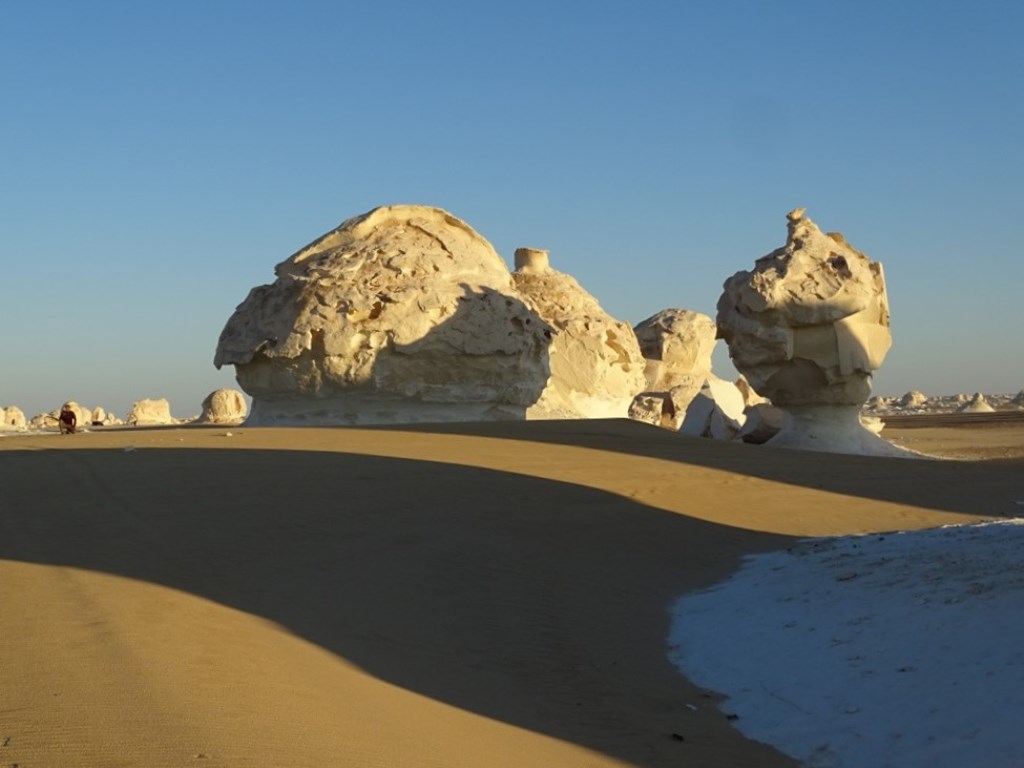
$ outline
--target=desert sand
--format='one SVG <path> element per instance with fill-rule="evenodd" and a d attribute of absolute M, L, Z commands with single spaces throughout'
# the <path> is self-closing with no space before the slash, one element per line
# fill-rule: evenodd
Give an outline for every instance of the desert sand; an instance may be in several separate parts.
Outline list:
<path fill-rule="evenodd" d="M 1002 424 L 996 461 L 922 461 L 809 453 L 688 438 L 636 422 L 600 420 L 373 428 L 190 427 L 104 430 L 69 436 L 25 434 L 0 438 L 0 766 L 704 766 L 712 768 L 794 766 L 794 760 L 743 735 L 716 705 L 721 698 L 683 678 L 667 657 L 671 607 L 680 595 L 706 588 L 736 573 L 744 556 L 784 549 L 799 537 L 916 529 L 1018 515 L 1021 510 L 1024 424 Z M 943 441 L 902 426 L 891 435 L 921 452 Z M 978 430 L 975 455 L 992 435 Z"/>

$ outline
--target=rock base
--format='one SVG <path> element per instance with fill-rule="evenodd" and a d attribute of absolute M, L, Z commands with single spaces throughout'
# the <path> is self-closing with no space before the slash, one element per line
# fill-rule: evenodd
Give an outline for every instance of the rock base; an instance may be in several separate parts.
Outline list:
<path fill-rule="evenodd" d="M 860 406 L 850 405 L 816 405 L 812 406 L 788 406 L 783 409 L 783 424 L 778 434 L 767 442 L 767 446 L 791 448 L 823 452 L 908 458 L 931 458 L 925 455 L 895 446 L 868 429 L 860 422 Z"/>

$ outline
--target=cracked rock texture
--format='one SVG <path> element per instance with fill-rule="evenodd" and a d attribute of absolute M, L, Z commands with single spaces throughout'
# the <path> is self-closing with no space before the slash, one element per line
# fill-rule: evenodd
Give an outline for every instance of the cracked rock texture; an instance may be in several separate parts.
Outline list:
<path fill-rule="evenodd" d="M 633 328 L 606 313 L 596 299 L 571 276 L 549 267 L 548 251 L 521 247 L 516 252 L 516 269 L 512 276 L 515 287 L 527 303 L 534 307 L 542 319 L 554 329 L 549 350 L 551 373 L 551 382 L 529 414 L 528 418 L 625 418 L 635 394 L 645 388 L 645 362 Z"/>
<path fill-rule="evenodd" d="M 716 342 L 716 324 L 709 316 L 690 310 L 674 308 L 660 311 L 634 327 L 645 361 L 646 390 L 634 398 L 629 410 L 629 417 L 673 430 L 681 430 L 688 420 L 687 433 L 696 436 L 705 435 L 725 439 L 743 423 L 742 397 L 734 385 L 723 381 L 712 373 L 712 355 Z M 734 406 L 738 401 L 740 405 L 738 412 Z"/>
<path fill-rule="evenodd" d="M 726 281 L 718 306 L 717 322 L 720 336 L 726 340 L 732 360 L 756 392 L 780 406 L 795 405 L 864 404 L 870 393 L 871 373 L 880 367 L 891 344 L 889 311 L 882 266 L 849 245 L 840 233 L 824 233 L 799 209 L 789 213 L 787 245 L 757 260 L 752 271 L 740 271 Z"/>
<path fill-rule="evenodd" d="M 228 321 L 216 346 L 215 365 L 234 364 L 238 383 L 253 399 L 248 424 L 351 424 L 522 419 L 542 395 L 551 373 L 548 353 L 552 330 L 514 288 L 508 267 L 487 240 L 452 214 L 433 207 L 400 205 L 379 208 L 350 219 L 275 267 L 276 282 L 254 288 Z"/>

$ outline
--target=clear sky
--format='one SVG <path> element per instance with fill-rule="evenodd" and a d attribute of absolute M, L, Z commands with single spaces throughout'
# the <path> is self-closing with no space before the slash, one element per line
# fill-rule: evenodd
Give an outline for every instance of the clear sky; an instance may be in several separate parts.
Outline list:
<path fill-rule="evenodd" d="M 471 224 L 510 261 L 516 246 L 549 248 L 553 267 L 574 275 L 614 317 L 635 323 L 668 306 L 713 313 L 724 279 L 785 242 L 785 213 L 796 206 L 886 267 L 895 343 L 874 383 L 876 393 L 1016 392 L 1024 387 L 1024 268 L 1017 225 L 1024 220 L 1024 3 L 1014 1 L 702 2 L 394 2 L 60 1 L 4 4 L 0 10 L 0 334 L 0 405 L 18 405 L 30 416 L 70 399 L 123 414 L 137 398 L 168 397 L 176 416 L 193 415 L 211 389 L 234 385 L 233 370 L 216 371 L 211 363 L 220 329 L 252 286 L 273 281 L 273 266 L 344 219 L 383 204 L 412 203 L 441 206 Z M 721 348 L 715 371 L 734 375 Z"/>

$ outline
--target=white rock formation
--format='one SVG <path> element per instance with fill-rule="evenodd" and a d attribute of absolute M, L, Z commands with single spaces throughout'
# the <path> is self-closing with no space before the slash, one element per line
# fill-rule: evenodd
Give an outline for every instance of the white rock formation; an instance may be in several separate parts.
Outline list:
<path fill-rule="evenodd" d="M 982 393 L 978 392 L 956 410 L 960 413 L 994 413 L 996 409 L 991 406 Z"/>
<path fill-rule="evenodd" d="M 629 325 L 608 315 L 593 296 L 571 276 L 550 268 L 547 250 L 520 248 L 515 253 L 515 270 L 512 274 L 514 286 L 527 304 L 554 330 L 549 348 L 551 377 L 539 400 L 527 410 L 527 418 L 626 418 L 634 395 L 645 388 L 644 368 L 646 364 L 633 330 Z"/>
<path fill-rule="evenodd" d="M 176 424 L 177 422 L 171 414 L 169 403 L 166 399 L 142 399 L 134 403 L 126 419 L 127 424 L 137 426 L 148 426 Z"/>
<path fill-rule="evenodd" d="M 27 426 L 31 429 L 45 429 L 49 427 L 57 428 L 57 416 L 59 410 L 48 413 L 41 413 L 34 415 L 29 421 Z"/>
<path fill-rule="evenodd" d="M 738 388 L 731 383 L 710 375 L 706 380 L 698 393 L 687 406 L 680 430 L 683 434 L 694 436 L 704 436 L 722 440 L 731 440 L 745 423 L 745 407 L 742 395 Z"/>
<path fill-rule="evenodd" d="M 905 409 L 924 407 L 928 402 L 928 396 L 917 390 L 910 390 L 901 397 L 898 401 L 899 406 Z"/>
<path fill-rule="evenodd" d="M 690 384 L 694 377 L 704 378 L 711 372 L 713 351 L 716 343 L 716 326 L 713 319 L 704 314 L 684 309 L 671 308 L 661 311 L 637 324 L 634 329 L 645 363 L 645 373 L 648 391 L 663 392 L 682 384 Z"/>
<path fill-rule="evenodd" d="M 248 412 L 248 407 L 242 393 L 237 390 L 228 388 L 221 388 L 210 393 L 202 402 L 202 411 L 198 419 L 198 423 L 225 424 L 239 424 L 245 420 Z"/>
<path fill-rule="evenodd" d="M 746 420 L 737 434 L 735 439 L 754 444 L 764 444 L 776 436 L 783 426 L 784 416 L 782 410 L 766 402 L 752 405 L 745 409 Z"/>
<path fill-rule="evenodd" d="M 763 404 L 768 402 L 765 398 L 758 394 L 743 375 L 740 375 L 734 383 L 737 388 L 740 392 L 743 398 L 745 404 L 748 408 L 757 405 Z"/>
<path fill-rule="evenodd" d="M 25 415 L 21 409 L 16 406 L 9 406 L 5 408 L 0 407 L 0 429 L 11 430 L 23 430 L 27 428 L 27 423 Z"/>
<path fill-rule="evenodd" d="M 889 312 L 882 267 L 846 243 L 839 233 L 823 234 L 801 209 L 789 213 L 787 245 L 757 260 L 753 271 L 741 271 L 726 281 L 718 306 L 718 334 L 727 341 L 733 362 L 755 390 L 785 412 L 784 427 L 768 444 L 824 451 L 911 456 L 863 428 L 858 415 L 870 392 L 871 373 L 880 366 L 890 346 Z"/>
<path fill-rule="evenodd" d="M 431 207 L 402 205 L 378 208 L 348 220 L 276 266 L 276 282 L 253 289 L 225 325 L 216 350 L 215 365 L 235 364 L 238 383 L 253 399 L 248 424 L 350 424 L 521 419 L 540 397 L 551 375 L 548 354 L 552 330 L 514 290 L 508 267 L 486 239 L 450 213 Z"/>
<path fill-rule="evenodd" d="M 710 379 L 718 380 L 711 371 L 716 329 L 714 321 L 706 315 L 688 310 L 674 308 L 661 311 L 638 324 L 634 328 L 645 362 L 646 390 L 635 398 L 630 410 L 630 417 L 674 429 L 680 429 L 690 404 Z"/>

